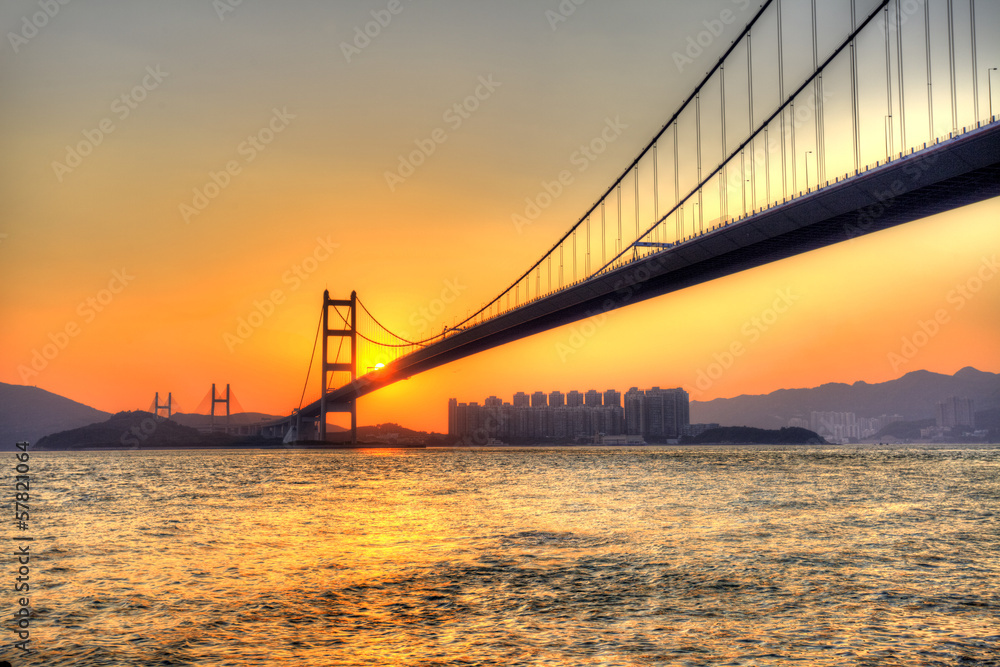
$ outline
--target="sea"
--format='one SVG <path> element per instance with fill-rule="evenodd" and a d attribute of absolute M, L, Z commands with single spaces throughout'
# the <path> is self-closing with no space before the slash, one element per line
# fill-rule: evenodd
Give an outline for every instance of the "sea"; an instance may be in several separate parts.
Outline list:
<path fill-rule="evenodd" d="M 78 665 L 356 665 L 455 666 L 496 665 L 861 666 L 1000 665 L 1000 446 L 925 446 L 520 448 L 316 451 L 31 452 L 29 520 L 21 531 L 9 522 L 8 555 L 0 569 L 6 604 L 1 658 L 15 667 Z M 18 548 L 30 546 L 30 591 L 14 593 Z M 29 632 L 28 652 L 15 646 L 19 631 Z M 13 494 L 14 462 L 10 454 L 9 495 Z M 18 617 L 21 596 L 28 597 L 27 612 Z"/>

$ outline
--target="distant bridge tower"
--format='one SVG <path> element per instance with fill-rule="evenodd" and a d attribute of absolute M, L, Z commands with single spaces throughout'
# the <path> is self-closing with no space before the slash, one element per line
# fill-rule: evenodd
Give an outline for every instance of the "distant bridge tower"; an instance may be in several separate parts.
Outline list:
<path fill-rule="evenodd" d="M 328 404 L 327 397 L 330 373 L 339 372 L 350 372 L 351 382 L 357 379 L 357 360 L 356 313 L 357 295 L 353 290 L 349 300 L 331 300 L 327 289 L 323 294 L 324 301 L 322 319 L 323 334 L 322 353 L 322 379 L 319 426 L 319 437 L 321 441 L 326 441 L 327 412 L 349 412 L 351 416 L 351 439 L 353 444 L 357 444 L 357 427 L 356 400 L 341 404 Z M 328 355 L 328 342 L 330 337 L 348 338 L 350 343 L 350 363 L 330 363 Z M 330 329 L 329 312 L 331 307 L 344 307 L 349 309 L 349 317 L 338 317 L 339 322 L 335 329 Z"/>
<path fill-rule="evenodd" d="M 230 384 L 226 386 L 225 398 L 217 398 L 216 386 L 213 382 L 211 392 L 211 432 L 215 433 L 215 426 L 216 404 L 219 403 L 225 404 L 226 412 L 226 432 L 228 435 L 230 424 Z"/>
<path fill-rule="evenodd" d="M 159 393 L 157 392 L 154 398 L 154 416 L 160 417 L 160 410 L 166 410 L 166 418 L 169 419 L 172 414 L 172 393 L 168 393 L 168 396 L 166 404 L 161 405 L 159 401 Z"/>

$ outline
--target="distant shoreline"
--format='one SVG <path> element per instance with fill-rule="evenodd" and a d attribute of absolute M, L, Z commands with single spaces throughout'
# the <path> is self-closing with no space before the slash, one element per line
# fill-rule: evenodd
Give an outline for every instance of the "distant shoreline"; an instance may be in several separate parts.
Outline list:
<path fill-rule="evenodd" d="M 171 452 L 186 451 L 190 452 L 209 451 L 310 451 L 383 449 L 428 450 L 489 450 L 494 451 L 552 449 L 610 449 L 618 450 L 665 449 L 749 448 L 768 449 L 801 449 L 806 448 L 847 450 L 856 448 L 889 450 L 915 448 L 929 449 L 952 448 L 986 449 L 1000 447 L 1000 443 L 945 443 L 925 442 L 903 443 L 800 444 L 778 443 L 656 443 L 641 445 L 565 444 L 468 445 L 361 443 L 355 445 L 348 443 L 315 443 L 290 444 L 253 444 L 197 446 L 161 446 L 153 448 L 131 448 L 115 445 L 74 448 L 52 448 L 36 449 L 32 447 L 30 451 L 39 453 L 54 452 L 84 452 L 89 453 L 112 452 Z"/>
<path fill-rule="evenodd" d="M 193 451 L 242 450 L 260 450 L 264 451 L 279 450 L 332 450 L 355 449 L 425 449 L 426 445 L 419 444 L 353 443 L 338 443 L 306 442 L 285 444 L 279 441 L 274 442 L 200 445 L 161 445 L 149 448 L 139 447 L 124 447 L 119 444 L 99 445 L 91 445 L 80 447 L 64 447 L 54 448 L 46 447 L 39 449 L 32 447 L 31 451 L 38 452 L 91 452 L 136 451 L 148 452 L 161 451 Z"/>

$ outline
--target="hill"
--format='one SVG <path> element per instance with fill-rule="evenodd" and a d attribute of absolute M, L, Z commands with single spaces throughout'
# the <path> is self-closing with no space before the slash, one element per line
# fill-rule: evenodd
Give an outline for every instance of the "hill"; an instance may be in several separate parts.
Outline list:
<path fill-rule="evenodd" d="M 110 413 L 104 412 L 36 387 L 0 383 L 0 450 L 12 450 L 16 442 L 24 441 L 34 444 L 46 435 L 104 421 L 110 417 Z"/>
<path fill-rule="evenodd" d="M 814 432 L 803 428 L 782 428 L 778 430 L 770 430 L 748 427 L 721 427 L 708 430 L 695 437 L 686 437 L 681 440 L 682 444 L 780 444 L 803 445 L 826 444 L 826 440 Z"/>
<path fill-rule="evenodd" d="M 900 414 L 907 422 L 935 418 L 937 403 L 952 396 L 972 398 L 977 411 L 1000 409 L 1000 374 L 984 372 L 968 367 L 951 376 L 921 370 L 909 373 L 895 380 L 873 384 L 858 382 L 853 384 L 831 383 L 808 389 L 782 389 L 766 395 L 744 396 L 703 402 L 691 401 L 691 422 L 751 426 L 768 429 L 782 428 L 793 417 L 808 419 L 812 411 L 854 412 L 858 417 L 877 417 L 883 415 Z"/>
<path fill-rule="evenodd" d="M 119 412 L 106 421 L 46 436 L 38 440 L 35 450 L 118 449 L 162 449 L 213 446 L 224 446 L 238 439 L 222 434 L 202 434 L 198 430 L 143 411 Z"/>

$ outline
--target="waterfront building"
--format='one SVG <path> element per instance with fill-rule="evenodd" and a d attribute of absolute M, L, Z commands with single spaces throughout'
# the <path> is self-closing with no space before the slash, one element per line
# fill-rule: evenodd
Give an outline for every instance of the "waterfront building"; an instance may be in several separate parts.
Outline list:
<path fill-rule="evenodd" d="M 974 403 L 972 399 L 952 397 L 936 405 L 936 420 L 938 428 L 967 427 L 971 429 L 975 429 Z"/>

